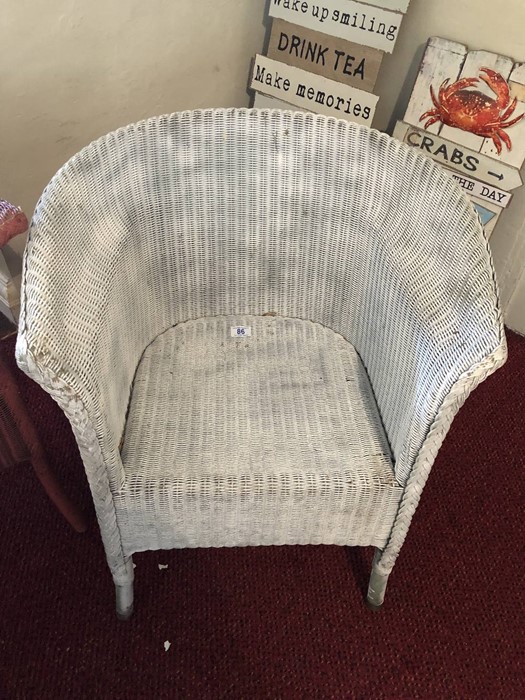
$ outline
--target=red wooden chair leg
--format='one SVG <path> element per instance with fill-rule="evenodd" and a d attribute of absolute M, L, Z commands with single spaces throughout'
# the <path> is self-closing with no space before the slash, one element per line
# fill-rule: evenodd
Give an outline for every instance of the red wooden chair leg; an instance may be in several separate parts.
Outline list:
<path fill-rule="evenodd" d="M 48 496 L 72 527 L 78 532 L 84 532 L 87 528 L 87 522 L 84 516 L 65 493 L 52 469 L 46 456 L 32 421 L 22 400 L 16 382 L 0 354 L 0 388 L 1 394 L 11 413 L 14 421 L 20 433 L 22 440 L 27 448 L 32 465 L 36 474 Z"/>
<path fill-rule="evenodd" d="M 29 447 L 31 462 L 34 470 L 48 496 L 63 516 L 78 533 L 87 531 L 87 522 L 85 517 L 66 494 L 52 470 L 46 457 L 41 449 Z"/>

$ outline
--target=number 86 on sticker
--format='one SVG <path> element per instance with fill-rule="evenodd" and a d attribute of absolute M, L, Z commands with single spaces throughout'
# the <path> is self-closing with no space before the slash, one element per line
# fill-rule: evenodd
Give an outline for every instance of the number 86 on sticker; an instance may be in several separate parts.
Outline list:
<path fill-rule="evenodd" d="M 234 337 L 247 337 L 251 336 L 251 327 L 239 326 L 235 326 L 237 327 L 231 327 L 231 336 Z"/>

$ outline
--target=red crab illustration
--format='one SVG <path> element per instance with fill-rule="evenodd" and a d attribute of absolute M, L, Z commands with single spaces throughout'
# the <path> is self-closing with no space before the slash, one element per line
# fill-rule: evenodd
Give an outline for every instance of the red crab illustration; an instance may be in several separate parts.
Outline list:
<path fill-rule="evenodd" d="M 462 78 L 451 84 L 449 79 L 444 80 L 439 89 L 439 99 L 436 95 L 432 86 L 430 88 L 431 97 L 435 108 L 423 113 L 419 121 L 426 119 L 425 128 L 439 121 L 446 125 L 468 131 L 480 136 L 492 138 L 498 154 L 502 152 L 502 140 L 510 151 L 513 147 L 509 136 L 504 130 L 520 121 L 525 115 L 524 113 L 506 122 L 516 109 L 517 100 L 516 96 L 511 102 L 508 83 L 503 76 L 490 68 L 481 67 L 479 78 Z M 494 99 L 477 90 L 466 89 L 477 84 L 481 78 L 497 97 Z"/>

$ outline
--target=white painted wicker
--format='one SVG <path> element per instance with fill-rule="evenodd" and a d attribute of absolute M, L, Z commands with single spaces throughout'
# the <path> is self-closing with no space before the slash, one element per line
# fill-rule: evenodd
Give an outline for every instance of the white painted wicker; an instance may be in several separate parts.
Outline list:
<path fill-rule="evenodd" d="M 123 128 L 91 144 L 68 162 L 48 185 L 34 213 L 26 254 L 17 354 L 19 365 L 56 399 L 72 423 L 85 465 L 122 615 L 131 610 L 132 552 L 171 547 L 309 543 L 376 545 L 374 602 L 379 604 L 435 456 L 457 411 L 472 389 L 505 360 L 506 348 L 490 252 L 475 213 L 455 182 L 425 156 L 377 131 L 313 114 L 234 109 L 187 112 L 156 118 Z M 231 337 L 231 327 L 250 326 L 249 337 Z"/>

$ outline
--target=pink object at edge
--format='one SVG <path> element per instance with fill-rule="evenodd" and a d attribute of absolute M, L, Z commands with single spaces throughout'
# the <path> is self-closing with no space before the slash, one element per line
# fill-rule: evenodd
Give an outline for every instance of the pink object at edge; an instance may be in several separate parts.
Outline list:
<path fill-rule="evenodd" d="M 19 207 L 17 207 L 4 200 L 0 199 L 0 248 L 7 244 L 10 239 L 17 235 L 26 231 L 28 227 L 28 221 L 26 216 Z"/>

